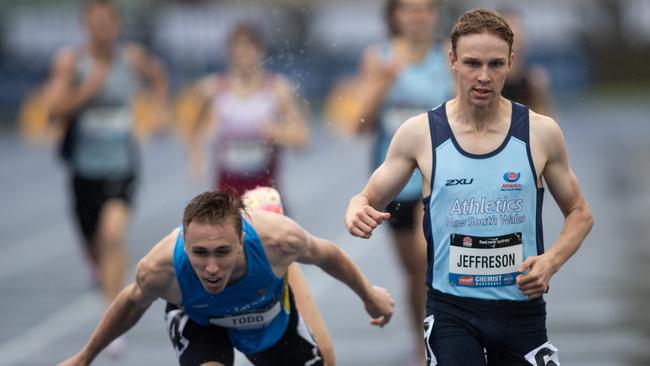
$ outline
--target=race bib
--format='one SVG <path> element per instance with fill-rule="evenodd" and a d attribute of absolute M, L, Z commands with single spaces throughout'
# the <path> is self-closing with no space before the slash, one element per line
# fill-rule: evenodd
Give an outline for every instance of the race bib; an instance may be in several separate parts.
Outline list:
<path fill-rule="evenodd" d="M 522 262 L 523 254 L 522 233 L 518 232 L 501 236 L 485 237 L 473 236 L 455 233 L 450 235 L 449 264 L 449 280 L 451 285 L 455 286 L 478 287 L 496 287 L 513 285 L 518 274 L 517 270 Z"/>
<path fill-rule="evenodd" d="M 226 328 L 247 329 L 257 329 L 265 327 L 270 324 L 273 319 L 281 312 L 281 306 L 279 301 L 276 301 L 272 307 L 265 311 L 229 316 L 210 318 L 209 323 Z"/>
<path fill-rule="evenodd" d="M 386 133 L 390 135 L 394 135 L 398 128 L 408 119 L 425 111 L 421 108 L 403 107 L 391 107 L 386 109 L 382 116 L 381 122 L 382 126 Z"/>
<path fill-rule="evenodd" d="M 272 152 L 270 146 L 262 140 L 236 140 L 230 141 L 226 140 L 222 142 L 226 145 L 221 149 L 222 165 L 227 171 L 235 173 L 247 174 L 255 174 L 269 168 L 272 157 Z"/>
<path fill-rule="evenodd" d="M 97 140 L 103 140 L 122 139 L 129 135 L 131 131 L 131 114 L 129 108 L 107 108 L 93 107 L 81 113 L 79 121 L 80 123 L 80 130 L 83 135 L 89 138 Z"/>

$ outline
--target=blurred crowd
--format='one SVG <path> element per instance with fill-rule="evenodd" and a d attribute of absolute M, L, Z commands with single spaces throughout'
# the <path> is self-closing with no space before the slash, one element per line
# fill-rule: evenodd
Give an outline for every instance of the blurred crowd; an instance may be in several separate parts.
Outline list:
<path fill-rule="evenodd" d="M 383 3 L 370 0 L 309 2 L 302 1 L 152 1 L 118 1 L 123 18 L 123 25 L 120 39 L 138 41 L 159 58 L 167 71 L 170 83 L 171 122 L 181 132 L 196 112 L 195 99 L 189 86 L 200 77 L 210 72 L 225 70 L 226 64 L 226 41 L 229 30 L 238 22 L 247 21 L 259 27 L 267 47 L 264 64 L 268 69 L 285 74 L 294 84 L 301 97 L 318 107 L 334 87 L 340 87 L 347 77 L 354 75 L 364 46 L 385 38 L 387 31 L 382 23 Z M 548 71 L 549 82 L 555 93 L 585 92 L 595 81 L 612 81 L 649 79 L 639 57 L 650 42 L 650 4 L 642 0 L 610 1 L 571 1 L 521 2 L 505 0 L 488 2 L 465 1 L 439 1 L 440 15 L 437 32 L 441 36 L 447 35 L 452 22 L 464 9 L 475 6 L 512 7 L 521 13 L 528 43 L 526 57 L 531 63 L 541 65 Z M 29 1 L 0 3 L 3 15 L 0 21 L 0 80 L 0 126 L 12 129 L 18 125 L 32 136 L 42 134 L 46 127 L 39 89 L 49 72 L 50 63 L 57 49 L 64 45 L 83 43 L 82 21 L 80 14 L 81 0 L 49 2 Z M 146 95 L 138 94 L 133 108 L 139 128 L 147 131 L 154 124 Z M 614 70 L 610 67 L 613 54 L 627 56 L 615 60 L 625 66 Z"/>

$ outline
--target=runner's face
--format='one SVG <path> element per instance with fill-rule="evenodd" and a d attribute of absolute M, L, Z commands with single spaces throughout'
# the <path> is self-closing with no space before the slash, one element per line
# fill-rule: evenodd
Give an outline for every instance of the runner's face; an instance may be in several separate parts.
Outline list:
<path fill-rule="evenodd" d="M 234 68 L 248 71 L 253 70 L 261 65 L 262 57 L 262 52 L 257 45 L 246 36 L 240 35 L 233 40 L 230 51 L 231 64 Z"/>
<path fill-rule="evenodd" d="M 116 9 L 108 5 L 96 5 L 88 9 L 85 16 L 85 24 L 87 33 L 91 42 L 99 46 L 106 47 L 112 46 L 112 45 L 118 38 L 121 24 L 119 16 Z"/>
<path fill-rule="evenodd" d="M 457 44 L 456 52 L 450 51 L 449 57 L 452 68 L 456 78 L 458 92 L 460 97 L 467 100 L 471 105 L 482 107 L 491 105 L 499 99 L 507 74 L 512 64 L 513 56 L 506 41 L 493 34 L 485 32 L 486 33 L 466 35 L 459 38 Z"/>
<path fill-rule="evenodd" d="M 395 20 L 401 36 L 418 41 L 424 41 L 432 39 L 437 17 L 435 6 L 432 0 L 400 0 L 394 14 Z"/>
<path fill-rule="evenodd" d="M 216 224 L 211 224 L 196 222 L 191 222 L 185 230 L 185 249 L 192 267 L 206 291 L 211 294 L 216 294 L 221 292 L 231 280 L 243 251 L 242 238 L 232 223 Z"/>

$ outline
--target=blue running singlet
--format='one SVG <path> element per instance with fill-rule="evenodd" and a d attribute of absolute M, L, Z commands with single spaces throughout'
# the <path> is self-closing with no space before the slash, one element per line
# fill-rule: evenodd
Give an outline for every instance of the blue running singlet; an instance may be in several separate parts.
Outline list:
<path fill-rule="evenodd" d="M 284 278 L 277 277 L 271 268 L 261 241 L 254 229 L 246 220 L 242 219 L 242 230 L 245 234 L 243 246 L 247 261 L 247 272 L 239 282 L 228 286 L 220 293 L 212 295 L 206 291 L 192 268 L 184 248 L 183 227 L 179 232 L 175 245 L 173 261 L 177 279 L 182 292 L 182 307 L 192 320 L 203 326 L 214 325 L 226 328 L 232 344 L 244 354 L 253 354 L 267 349 L 275 344 L 285 332 L 289 319 L 290 310 L 288 285 Z"/>

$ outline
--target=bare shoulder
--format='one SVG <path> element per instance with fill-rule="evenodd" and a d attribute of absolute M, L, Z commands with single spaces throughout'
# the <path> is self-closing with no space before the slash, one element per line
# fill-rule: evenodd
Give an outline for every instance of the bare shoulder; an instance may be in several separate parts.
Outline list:
<path fill-rule="evenodd" d="M 540 139 L 544 141 L 551 139 L 551 140 L 562 136 L 562 131 L 558 123 L 552 118 L 548 116 L 534 112 L 535 111 L 530 110 L 530 127 L 531 135 L 537 139 Z"/>
<path fill-rule="evenodd" d="M 124 51 L 129 61 L 134 63 L 139 64 L 146 62 L 154 61 L 155 57 L 142 45 L 138 43 L 132 42 L 127 42 L 124 47 Z"/>
<path fill-rule="evenodd" d="M 290 90 L 293 88 L 293 84 L 285 75 L 279 74 L 271 74 L 271 76 L 274 88 L 284 90 Z"/>
<path fill-rule="evenodd" d="M 411 117 L 404 122 L 398 129 L 393 140 L 398 141 L 406 148 L 415 148 L 420 146 L 429 139 L 430 133 L 429 135 L 428 113 L 422 113 Z"/>
<path fill-rule="evenodd" d="M 154 55 L 142 45 L 135 43 L 127 43 L 124 48 L 124 53 L 127 60 L 132 67 L 142 76 L 149 78 L 156 77 L 153 75 L 164 74 L 164 67 Z"/>
<path fill-rule="evenodd" d="M 403 126 L 410 130 L 418 132 L 421 130 L 428 130 L 428 113 L 424 112 L 411 117 L 406 120 Z"/>
<path fill-rule="evenodd" d="M 272 85 L 273 91 L 278 98 L 283 99 L 292 98 L 295 94 L 295 87 L 293 83 L 285 76 L 280 74 L 273 74 L 272 77 Z"/>
<path fill-rule="evenodd" d="M 380 58 L 380 46 L 377 44 L 372 44 L 365 48 L 362 54 L 361 59 L 361 72 L 366 71 L 366 68 L 378 62 Z"/>
<path fill-rule="evenodd" d="M 267 253 L 271 254 L 268 259 L 273 261 L 271 257 L 281 261 L 286 257 L 299 253 L 301 245 L 306 244 L 306 233 L 302 227 L 293 220 L 281 214 L 258 209 L 253 209 L 249 208 L 247 211 L 251 224 L 257 233 Z"/>
<path fill-rule="evenodd" d="M 138 263 L 136 275 L 136 281 L 143 290 L 154 294 L 159 297 L 165 296 L 168 290 L 175 280 L 175 272 L 173 264 L 173 253 L 179 230 L 178 227 L 157 243 Z"/>
<path fill-rule="evenodd" d="M 564 151 L 565 151 L 565 145 L 563 132 L 557 122 L 551 117 L 534 112 L 531 109 L 530 114 L 530 134 L 532 142 L 542 148 L 547 154 L 547 156 L 553 156 Z"/>
<path fill-rule="evenodd" d="M 124 45 L 124 52 L 129 62 L 133 65 L 140 65 L 145 62 L 151 57 L 145 48 L 139 44 L 132 42 L 130 42 Z"/>
<path fill-rule="evenodd" d="M 57 51 L 53 59 L 53 68 L 56 70 L 72 70 L 76 64 L 78 57 L 78 52 L 75 48 L 71 47 L 63 47 Z"/>
<path fill-rule="evenodd" d="M 221 84 L 220 80 L 221 76 L 215 73 L 213 73 L 205 76 L 196 81 L 194 85 L 195 90 L 204 98 L 210 98 L 217 94 Z"/>

